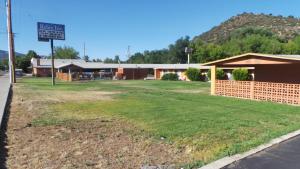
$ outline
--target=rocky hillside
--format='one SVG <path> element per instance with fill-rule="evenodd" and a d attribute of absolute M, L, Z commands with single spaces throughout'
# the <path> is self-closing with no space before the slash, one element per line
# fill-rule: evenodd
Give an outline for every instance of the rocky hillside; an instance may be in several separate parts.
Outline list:
<path fill-rule="evenodd" d="M 300 33 L 300 19 L 296 18 L 292 16 L 287 17 L 267 15 L 263 14 L 244 13 L 239 15 L 238 15 L 231 18 L 226 21 L 197 37 L 195 38 L 201 38 L 203 41 L 217 43 L 227 39 L 230 34 L 237 29 L 247 27 L 258 27 L 267 29 L 271 31 L 280 37 L 286 39 L 290 39 L 294 37 Z"/>

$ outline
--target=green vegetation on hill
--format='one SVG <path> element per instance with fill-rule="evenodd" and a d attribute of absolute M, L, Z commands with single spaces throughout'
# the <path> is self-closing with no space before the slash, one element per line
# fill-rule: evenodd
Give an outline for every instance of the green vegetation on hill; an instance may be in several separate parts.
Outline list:
<path fill-rule="evenodd" d="M 184 51 L 185 47 L 188 46 L 194 50 L 191 56 L 191 63 L 202 63 L 232 56 L 250 52 L 255 53 L 280 54 L 300 54 L 300 36 L 296 36 L 296 37 L 292 39 L 287 41 L 281 38 L 270 31 L 263 29 L 255 27 L 245 27 L 247 28 L 242 28 L 235 31 L 225 40 L 221 43 L 209 43 L 205 42 L 199 38 L 190 41 L 188 37 L 177 40 L 173 46 L 172 44 L 172 48 L 160 50 L 152 51 L 147 51 L 143 53 L 137 53 L 129 59 L 131 63 L 187 63 L 187 55 Z"/>
<path fill-rule="evenodd" d="M 219 25 L 214 27 L 210 30 L 196 37 L 208 43 L 221 43 L 225 40 L 229 38 L 232 33 L 236 30 L 242 28 L 252 27 L 256 27 L 261 29 L 265 29 L 269 31 L 283 39 L 288 40 L 295 38 L 295 36 L 300 34 L 300 19 L 296 18 L 292 16 L 284 17 L 280 15 L 279 16 L 275 16 L 271 14 L 262 14 L 246 13 L 247 12 L 234 16 Z"/>
<path fill-rule="evenodd" d="M 220 25 L 201 35 L 193 38 L 191 41 L 189 37 L 180 38 L 173 44 L 172 44 L 166 49 L 150 51 L 146 51 L 143 53 L 136 53 L 129 58 L 128 62 L 133 63 L 187 63 L 187 55 L 184 51 L 185 47 L 189 47 L 193 49 L 193 52 L 191 58 L 191 62 L 196 63 L 201 63 L 215 60 L 249 52 L 257 53 L 280 54 L 300 54 L 300 36 L 297 35 L 300 33 L 300 20 L 291 16 L 287 17 L 258 14 L 245 13 L 231 18 Z"/>

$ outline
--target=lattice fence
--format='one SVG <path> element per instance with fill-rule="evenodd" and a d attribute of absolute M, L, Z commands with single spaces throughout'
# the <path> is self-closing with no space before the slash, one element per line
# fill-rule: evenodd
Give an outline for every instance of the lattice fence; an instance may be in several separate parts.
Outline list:
<path fill-rule="evenodd" d="M 227 96 L 242 98 L 267 101 L 282 103 L 291 104 L 300 104 L 300 84 L 273 83 L 269 82 L 244 81 L 219 80 L 216 80 L 216 85 L 215 92 L 216 90 L 216 95 Z"/>
<path fill-rule="evenodd" d="M 69 81 L 69 74 L 67 73 L 56 72 L 56 78 L 61 79 L 59 80 Z"/>
<path fill-rule="evenodd" d="M 241 81 L 223 80 L 217 80 L 216 83 L 216 94 L 219 95 L 224 96 L 228 96 L 242 98 L 246 98 L 250 99 L 250 85 L 250 81 Z"/>
<path fill-rule="evenodd" d="M 299 95 L 300 85 L 298 84 L 293 84 L 277 83 L 259 82 L 255 82 L 254 89 L 254 99 L 258 100 L 262 100 L 276 102 L 290 104 L 300 104 L 299 101 Z"/>

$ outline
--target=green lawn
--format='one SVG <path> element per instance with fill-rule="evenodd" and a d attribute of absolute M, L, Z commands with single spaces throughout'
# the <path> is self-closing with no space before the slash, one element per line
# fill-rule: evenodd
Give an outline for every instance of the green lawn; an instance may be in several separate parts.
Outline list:
<path fill-rule="evenodd" d="M 65 100 L 61 103 L 49 105 L 49 110 L 41 113 L 40 117 L 34 120 L 34 125 L 54 125 L 58 123 L 62 124 L 67 121 L 78 120 L 85 120 L 100 117 L 110 117 L 119 118 L 130 122 L 139 127 L 151 136 L 158 139 L 164 137 L 166 142 L 177 145 L 192 153 L 195 161 L 208 162 L 224 156 L 242 152 L 266 142 L 273 138 L 277 137 L 300 128 L 300 107 L 264 102 L 260 102 L 230 98 L 213 96 L 209 95 L 209 83 L 192 82 L 150 81 L 105 81 L 83 82 L 58 82 L 56 87 L 51 87 L 49 78 L 26 78 L 21 81 L 21 87 L 33 93 L 41 91 L 50 93 L 53 91 L 57 92 L 74 91 L 78 92 L 95 91 L 107 91 L 118 92 L 113 95 L 113 99 L 89 101 L 81 101 L 77 102 Z"/>

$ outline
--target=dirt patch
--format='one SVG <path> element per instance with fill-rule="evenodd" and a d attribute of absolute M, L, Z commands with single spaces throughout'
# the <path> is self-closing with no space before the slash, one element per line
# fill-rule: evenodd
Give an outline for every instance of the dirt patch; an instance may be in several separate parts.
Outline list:
<path fill-rule="evenodd" d="M 172 146 L 160 142 L 156 142 L 137 133 L 133 133 L 132 128 L 128 129 L 130 127 L 116 120 L 108 121 L 98 119 L 98 120 L 79 122 L 73 123 L 66 126 L 58 126 L 36 127 L 22 126 L 16 127 L 11 131 L 8 132 L 9 140 L 9 155 L 8 166 L 13 169 L 20 168 L 110 168 L 115 169 L 134 168 L 138 168 L 145 164 L 171 164 L 183 162 L 182 153 Z"/>
<path fill-rule="evenodd" d="M 73 101 L 83 101 L 81 100 L 87 101 L 104 100 L 111 100 L 113 95 L 120 93 L 121 92 L 113 92 L 95 91 L 90 91 L 72 92 L 61 91 L 59 92 L 55 92 L 50 95 L 50 97 L 60 100 Z"/>
<path fill-rule="evenodd" d="M 100 118 L 92 120 L 77 121 L 67 122 L 61 125 L 45 126 L 35 126 L 31 125 L 32 120 L 39 116 L 49 104 L 62 102 L 62 99 L 75 100 L 73 101 L 95 99 L 110 99 L 114 93 L 108 92 L 99 92 L 92 91 L 84 93 L 80 92 L 66 92 L 61 95 L 62 92 L 47 92 L 47 96 L 43 91 L 38 91 L 33 94 L 21 88 L 14 88 L 14 93 L 7 133 L 8 139 L 8 154 L 7 167 L 13 169 L 19 169 L 45 168 L 49 169 L 72 168 L 78 168 L 82 169 L 87 168 L 120 169 L 139 168 L 143 165 L 148 164 L 152 165 L 161 164 L 179 164 L 188 162 L 192 160 L 184 151 L 176 147 L 161 140 L 156 140 L 148 136 L 142 131 L 133 125 L 119 119 L 110 119 Z"/>
<path fill-rule="evenodd" d="M 14 90 L 17 91 L 16 97 L 18 97 L 19 98 L 15 100 L 18 101 L 23 101 L 25 100 L 30 102 L 39 101 L 57 102 L 76 101 L 87 101 L 108 100 L 112 100 L 114 95 L 122 93 L 120 92 L 98 91 L 94 90 L 74 91 L 65 91 L 57 90 L 59 91 L 53 90 L 54 91 L 42 90 L 37 90 L 33 92 L 29 89 L 23 88 L 19 86 L 14 86 Z"/>

